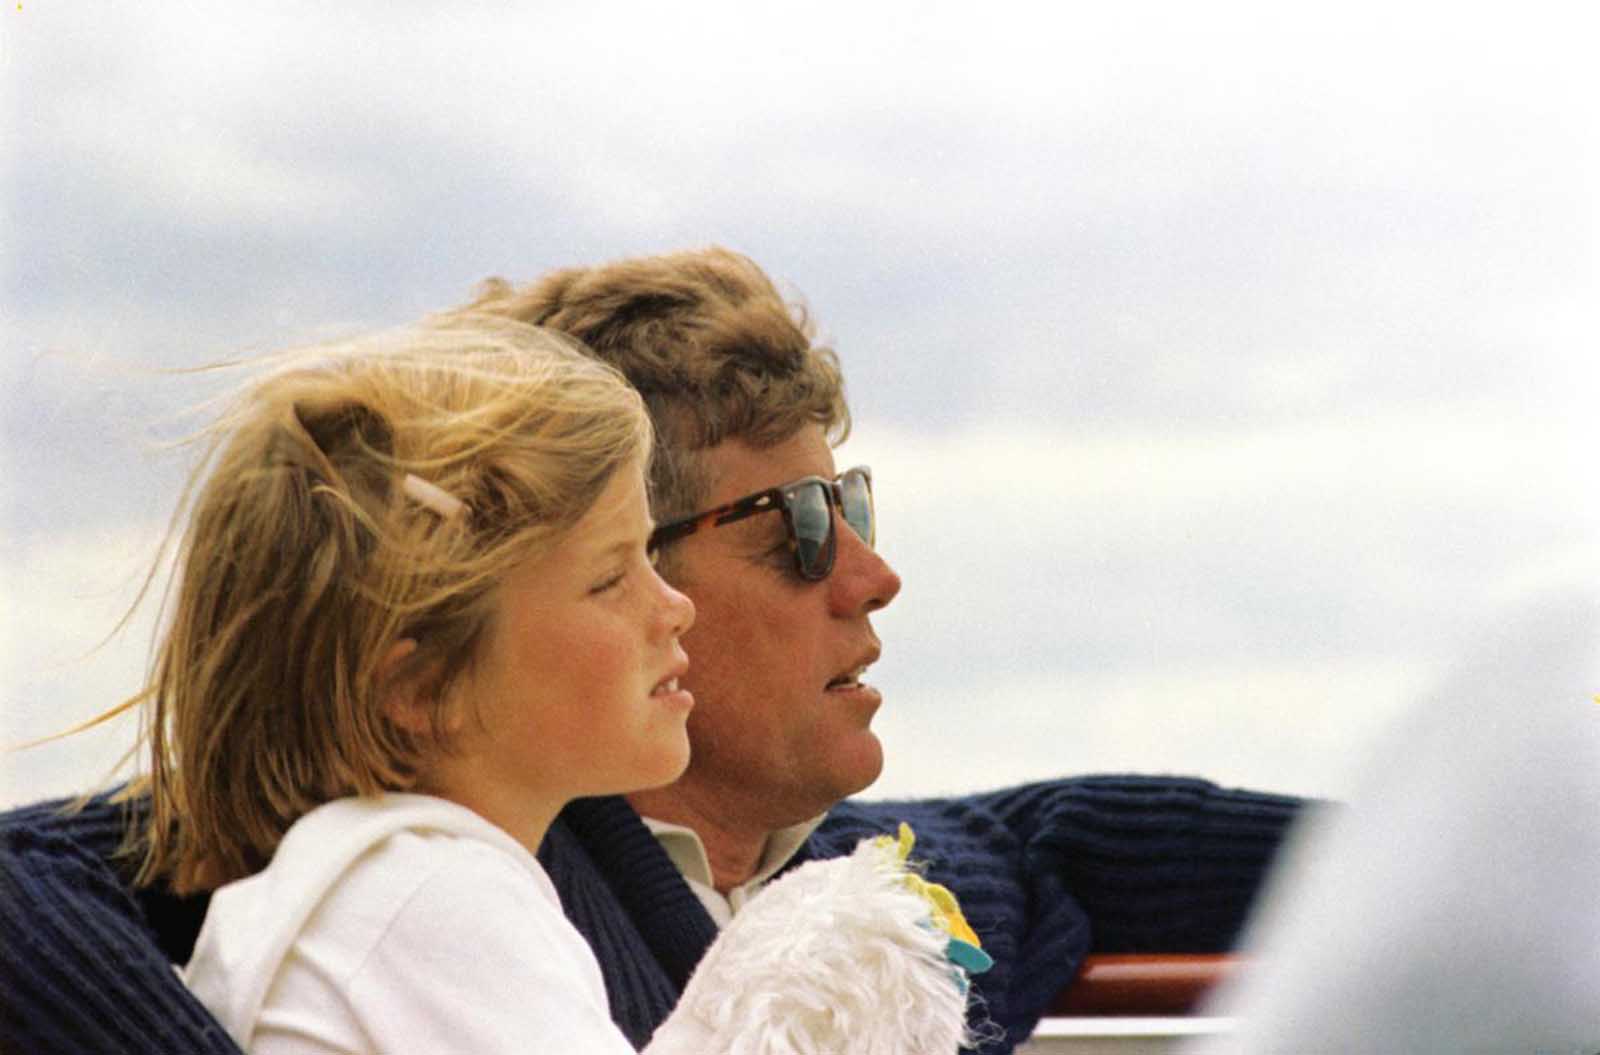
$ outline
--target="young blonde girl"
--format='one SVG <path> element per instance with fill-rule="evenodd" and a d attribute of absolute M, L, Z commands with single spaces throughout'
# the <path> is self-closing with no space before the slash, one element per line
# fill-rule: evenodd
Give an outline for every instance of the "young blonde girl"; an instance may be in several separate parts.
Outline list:
<path fill-rule="evenodd" d="M 631 1052 L 610 1019 L 598 967 L 533 854 L 556 813 L 574 797 L 618 793 L 672 782 L 689 760 L 685 720 L 694 700 L 676 685 L 688 662 L 677 640 L 693 622 L 693 605 L 657 576 L 646 550 L 651 524 L 643 481 L 652 435 L 638 394 L 566 338 L 504 320 L 459 316 L 282 359 L 246 389 L 209 431 L 208 457 L 195 472 L 171 615 L 146 694 L 150 808 L 141 879 L 167 878 L 181 891 L 217 888 L 184 978 L 240 1046 L 255 1052 Z M 769 912 L 749 911 L 721 938 L 648 1050 L 659 1052 L 830 1050 L 848 1033 L 867 1051 L 949 1050 L 963 1035 L 963 974 L 944 960 L 943 916 L 909 882 L 892 848 L 877 846 L 774 884 Z M 773 943 L 806 931 L 792 907 L 872 888 L 859 938 L 823 922 L 823 945 L 841 945 L 807 963 Z M 885 987 L 900 971 L 916 994 L 879 1013 L 875 988 L 784 1012 L 777 998 L 808 974 Z"/>

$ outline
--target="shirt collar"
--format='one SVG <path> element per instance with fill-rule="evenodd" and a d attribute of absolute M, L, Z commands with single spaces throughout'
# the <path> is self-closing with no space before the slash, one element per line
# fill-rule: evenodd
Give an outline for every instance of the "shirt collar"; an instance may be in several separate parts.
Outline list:
<path fill-rule="evenodd" d="M 708 855 L 699 834 L 689 827 L 646 817 L 641 818 L 672 862 L 720 926 L 725 926 L 748 899 L 789 862 L 824 819 L 824 814 L 804 822 L 777 830 L 769 835 L 755 873 L 745 882 L 734 888 L 725 896 L 715 889 Z"/>

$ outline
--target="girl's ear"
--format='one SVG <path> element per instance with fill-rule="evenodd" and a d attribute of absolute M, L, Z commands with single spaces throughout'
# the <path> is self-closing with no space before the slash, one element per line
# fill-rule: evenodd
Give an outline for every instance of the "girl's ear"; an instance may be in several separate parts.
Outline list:
<path fill-rule="evenodd" d="M 407 638 L 395 643 L 381 661 L 377 671 L 377 680 L 380 705 L 384 716 L 395 725 L 419 737 L 430 736 L 433 728 L 428 702 L 422 695 L 424 683 L 423 672 L 418 669 L 406 669 L 407 661 L 417 650 L 417 641 Z"/>

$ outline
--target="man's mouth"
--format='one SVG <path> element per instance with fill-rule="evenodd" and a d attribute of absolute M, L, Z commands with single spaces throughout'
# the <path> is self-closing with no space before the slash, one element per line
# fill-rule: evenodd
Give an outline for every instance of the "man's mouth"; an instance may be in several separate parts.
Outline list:
<path fill-rule="evenodd" d="M 672 693 L 677 692 L 679 687 L 677 677 L 673 676 L 659 683 L 653 687 L 650 694 L 653 696 L 666 695 Z"/>
<path fill-rule="evenodd" d="M 859 687 L 861 683 L 860 678 L 867 667 L 863 666 L 831 679 L 826 686 L 826 690 L 846 689 Z"/>

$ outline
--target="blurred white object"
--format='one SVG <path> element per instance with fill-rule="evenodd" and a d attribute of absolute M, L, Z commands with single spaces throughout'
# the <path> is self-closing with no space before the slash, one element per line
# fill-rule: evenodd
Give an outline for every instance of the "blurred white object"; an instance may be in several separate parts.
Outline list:
<path fill-rule="evenodd" d="M 1349 806 L 1328 808 L 1297 833 L 1245 944 L 1255 964 L 1214 999 L 1208 1011 L 1235 1017 L 1235 1031 L 1188 1047 L 1192 1053 L 1600 1051 L 1600 702 L 1600 603 L 1588 595 L 1545 602 L 1488 631 L 1438 692 L 1406 717 L 1380 748 Z"/>

